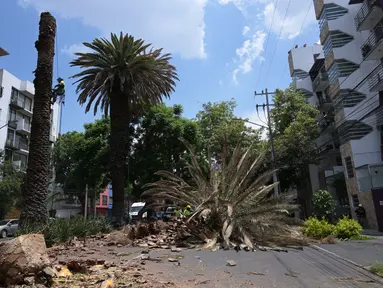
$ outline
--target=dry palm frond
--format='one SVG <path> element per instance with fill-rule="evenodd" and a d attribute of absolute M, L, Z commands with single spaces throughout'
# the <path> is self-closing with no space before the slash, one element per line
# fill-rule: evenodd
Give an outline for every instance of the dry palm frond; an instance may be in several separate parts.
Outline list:
<path fill-rule="evenodd" d="M 288 203 L 289 196 L 284 195 L 277 197 L 268 195 L 278 183 L 268 184 L 274 171 L 260 172 L 264 162 L 264 154 L 256 157 L 252 154 L 250 148 L 244 151 L 239 144 L 234 151 L 231 159 L 227 165 L 222 165 L 220 170 L 210 166 L 209 176 L 205 175 L 199 165 L 196 156 L 189 144 L 183 141 L 190 152 L 191 161 L 187 168 L 192 178 L 192 184 L 187 183 L 183 179 L 172 173 L 164 171 L 156 173 L 163 179 L 144 186 L 149 189 L 143 194 L 156 199 L 164 199 L 171 200 L 180 205 L 191 205 L 195 212 L 187 221 L 197 223 L 203 218 L 204 223 L 213 231 L 217 232 L 216 237 L 228 248 L 232 242 L 241 242 L 252 248 L 252 242 L 261 240 L 266 235 L 278 235 L 279 238 L 291 235 L 292 228 L 297 225 L 297 221 L 289 216 L 297 207 Z M 217 239 L 210 239 L 209 244 L 216 243 Z"/>

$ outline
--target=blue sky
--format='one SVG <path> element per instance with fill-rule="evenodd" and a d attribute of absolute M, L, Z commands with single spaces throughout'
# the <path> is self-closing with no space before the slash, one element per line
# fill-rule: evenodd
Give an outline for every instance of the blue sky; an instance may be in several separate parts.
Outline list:
<path fill-rule="evenodd" d="M 0 29 L 0 46 L 6 49 L 11 55 L 0 58 L 0 66 L 21 79 L 33 80 L 32 72 L 35 68 L 37 56 L 33 43 L 37 40 L 39 13 L 43 11 L 49 11 L 56 17 L 58 28 L 57 42 L 58 61 L 55 65 L 55 80 L 58 66 L 60 76 L 66 79 L 67 87 L 66 103 L 63 114 L 62 131 L 83 130 L 83 123 L 94 121 L 93 113 L 84 114 L 84 108 L 78 105 L 73 80 L 68 78 L 79 71 L 75 68 L 68 67 L 74 52 L 83 51 L 82 42 L 89 42 L 97 37 L 108 36 L 110 32 L 126 32 L 143 39 L 157 47 L 163 47 L 165 51 L 173 53 L 174 59 L 180 78 L 176 91 L 167 104 L 183 104 L 186 117 L 193 118 L 204 102 L 237 99 L 237 115 L 259 122 L 255 112 L 255 104 L 265 102 L 263 97 L 253 98 L 253 90 L 260 91 L 266 87 L 271 91 L 277 88 L 285 88 L 291 83 L 287 63 L 287 53 L 293 46 L 306 44 L 311 45 L 318 41 L 319 37 L 318 27 L 315 19 L 312 0 L 108 0 L 5 0 L 0 11 L 0 19 L 9 25 L 2 25 Z"/>

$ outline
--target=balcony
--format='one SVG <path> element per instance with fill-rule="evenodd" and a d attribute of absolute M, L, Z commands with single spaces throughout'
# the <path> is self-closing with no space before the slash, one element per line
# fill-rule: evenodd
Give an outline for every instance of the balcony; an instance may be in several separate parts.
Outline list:
<path fill-rule="evenodd" d="M 29 117 L 31 117 L 33 114 L 33 112 L 25 107 L 25 103 L 21 98 L 13 96 L 11 96 L 10 106 L 16 110 L 17 110 L 22 113 Z"/>
<path fill-rule="evenodd" d="M 378 92 L 383 90 L 383 64 L 379 64 L 370 75 L 368 80 L 370 92 Z"/>
<path fill-rule="evenodd" d="M 336 155 L 340 155 L 340 151 L 339 149 L 340 145 L 339 141 L 331 140 L 322 145 L 317 148 L 317 152 L 320 157 L 329 157 L 330 155 L 335 157 Z"/>
<path fill-rule="evenodd" d="M 26 80 L 24 80 L 21 82 L 20 91 L 32 98 L 34 95 L 35 91 L 33 83 L 30 82 Z"/>
<path fill-rule="evenodd" d="M 328 111 L 332 106 L 333 105 L 331 99 L 328 94 L 329 93 L 325 93 L 317 92 L 316 95 L 317 93 L 318 102 L 319 100 L 318 110 Z"/>
<path fill-rule="evenodd" d="M 327 72 L 319 72 L 315 79 L 313 81 L 312 85 L 315 92 L 319 91 L 323 91 L 324 90 L 328 87 L 329 83 Z"/>
<path fill-rule="evenodd" d="M 17 120 L 9 120 L 8 123 L 8 127 L 14 129 L 18 128 L 17 127 Z"/>
<path fill-rule="evenodd" d="M 20 142 L 15 141 L 10 139 L 7 139 L 5 145 L 6 148 L 13 150 L 19 150 L 20 148 Z"/>
<path fill-rule="evenodd" d="M 355 23 L 357 30 L 357 31 L 370 30 L 371 30 L 382 20 L 383 16 L 383 11 L 381 6 L 380 5 L 380 0 L 365 0 L 361 8 L 355 17 Z"/>
<path fill-rule="evenodd" d="M 332 115 L 327 114 L 327 115 L 322 117 L 318 122 L 319 130 L 320 128 L 320 133 L 331 133 L 335 131 L 335 125 L 334 116 Z"/>
<path fill-rule="evenodd" d="M 22 120 L 18 120 L 17 127 L 17 132 L 24 135 L 29 135 L 31 130 L 31 126 L 30 122 L 26 122 L 25 120 L 21 119 Z"/>
<path fill-rule="evenodd" d="M 54 136 L 51 132 L 50 134 L 49 141 L 53 143 L 55 143 L 57 139 L 55 134 Z"/>
<path fill-rule="evenodd" d="M 27 163 L 20 160 L 18 161 L 12 161 L 12 165 L 16 168 L 15 169 L 21 172 L 26 172 L 27 168 Z"/>
<path fill-rule="evenodd" d="M 10 106 L 17 110 L 25 109 L 24 108 L 24 103 L 17 97 L 11 97 Z"/>
<path fill-rule="evenodd" d="M 356 168 L 356 173 L 358 181 L 359 187 L 360 192 L 368 192 L 372 190 L 372 189 L 381 188 L 383 187 L 383 164 L 376 164 L 372 165 L 367 165 L 360 167 Z"/>
<path fill-rule="evenodd" d="M 368 38 L 364 44 L 361 48 L 362 53 L 364 60 L 380 60 L 383 56 L 383 23 L 380 23 L 373 29 Z"/>

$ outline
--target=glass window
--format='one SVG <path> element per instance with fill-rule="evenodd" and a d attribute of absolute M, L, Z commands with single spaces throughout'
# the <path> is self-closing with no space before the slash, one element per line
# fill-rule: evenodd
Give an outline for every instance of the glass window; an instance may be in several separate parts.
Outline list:
<path fill-rule="evenodd" d="M 32 111 L 32 100 L 28 97 L 24 96 L 25 98 L 25 104 L 24 108 L 29 111 Z"/>
<path fill-rule="evenodd" d="M 9 115 L 8 120 L 11 121 L 16 120 L 16 111 L 14 109 L 10 109 L 9 111 Z"/>
<path fill-rule="evenodd" d="M 14 131 L 10 130 L 8 130 L 7 136 L 7 140 L 12 141 L 14 140 Z"/>
<path fill-rule="evenodd" d="M 18 94 L 18 90 L 12 87 L 11 97 L 15 99 L 16 98 L 17 100 Z"/>
<path fill-rule="evenodd" d="M 24 118 L 24 129 L 28 131 L 30 131 L 31 125 L 31 118 L 26 116 Z"/>
<path fill-rule="evenodd" d="M 357 178 L 360 192 L 367 192 L 371 191 L 371 184 L 372 186 L 369 170 L 367 166 L 365 166 L 363 167 L 357 168 L 356 171 Z"/>
<path fill-rule="evenodd" d="M 372 187 L 375 188 L 379 188 L 383 187 L 383 166 L 370 166 L 370 170 L 372 183 Z"/>
<path fill-rule="evenodd" d="M 102 197 L 102 205 L 107 205 L 107 197 L 108 196 L 104 195 Z"/>

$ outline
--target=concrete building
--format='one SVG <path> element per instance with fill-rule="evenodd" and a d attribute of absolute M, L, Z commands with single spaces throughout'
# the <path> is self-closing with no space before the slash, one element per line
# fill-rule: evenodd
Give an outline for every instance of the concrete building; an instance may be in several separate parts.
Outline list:
<path fill-rule="evenodd" d="M 22 171 L 26 171 L 29 152 L 29 139 L 31 128 L 33 111 L 34 85 L 28 81 L 19 79 L 4 69 L 0 69 L 0 148 L 4 153 L 5 159 L 11 163 L 18 169 Z M 60 117 L 61 109 L 60 104 L 52 104 L 50 141 L 52 146 L 57 139 L 59 134 Z M 51 184 L 49 188 L 53 192 L 54 172 L 51 175 Z M 13 217 L 17 217 L 20 211 L 13 211 Z"/>
<path fill-rule="evenodd" d="M 1 69 L 0 72 L 0 124 L 2 128 L 0 131 L 0 147 L 5 153 L 5 158 L 21 170 L 25 170 L 27 166 L 27 162 L 29 151 L 29 138 L 31 130 L 31 126 L 33 111 L 34 86 L 31 82 L 24 80 L 20 80 L 5 70 Z M 51 122 L 52 120 L 50 139 L 52 145 L 57 139 L 59 132 L 60 109 L 60 105 L 54 104 L 52 107 Z"/>
<path fill-rule="evenodd" d="M 344 183 L 344 176 L 342 162 L 339 147 L 339 136 L 337 135 L 334 123 L 333 109 L 331 101 L 328 94 L 329 80 L 324 65 L 325 60 L 322 46 L 318 44 L 311 46 L 296 47 L 289 51 L 288 59 L 290 70 L 290 74 L 297 89 L 303 92 L 308 103 L 317 107 L 321 114 L 318 117 L 318 124 L 320 133 L 315 142 L 317 148 L 318 158 L 318 163 L 309 165 L 309 170 L 311 187 L 312 193 L 322 188 L 330 191 L 337 202 L 338 214 L 348 214 L 348 201 L 347 192 L 345 188 L 336 187 L 336 183 L 340 181 Z"/>
<path fill-rule="evenodd" d="M 319 173 L 318 181 L 319 187 L 329 183 L 329 178 L 334 177 L 344 171 L 348 199 L 350 204 L 353 217 L 355 208 L 362 203 L 367 213 L 367 224 L 368 228 L 383 230 L 383 111 L 383 11 L 382 0 L 313 0 L 314 4 L 316 17 L 319 22 L 320 36 L 324 59 L 314 51 L 308 51 L 299 53 L 299 49 L 293 49 L 289 54 L 290 71 L 293 77 L 300 74 L 307 77 L 307 73 L 299 73 L 299 68 L 304 66 L 312 81 L 312 88 L 318 99 L 312 98 L 311 94 L 307 93 L 308 101 L 315 105 L 314 101 L 318 101 L 318 107 L 324 117 L 320 122 L 321 136 L 317 143 L 319 148 L 323 145 L 319 150 L 320 154 L 326 153 L 328 157 L 321 157 L 321 164 L 317 167 L 319 172 L 324 168 L 324 173 Z M 309 65 L 307 58 L 312 65 L 308 72 Z M 308 81 L 299 85 L 308 85 Z"/>

